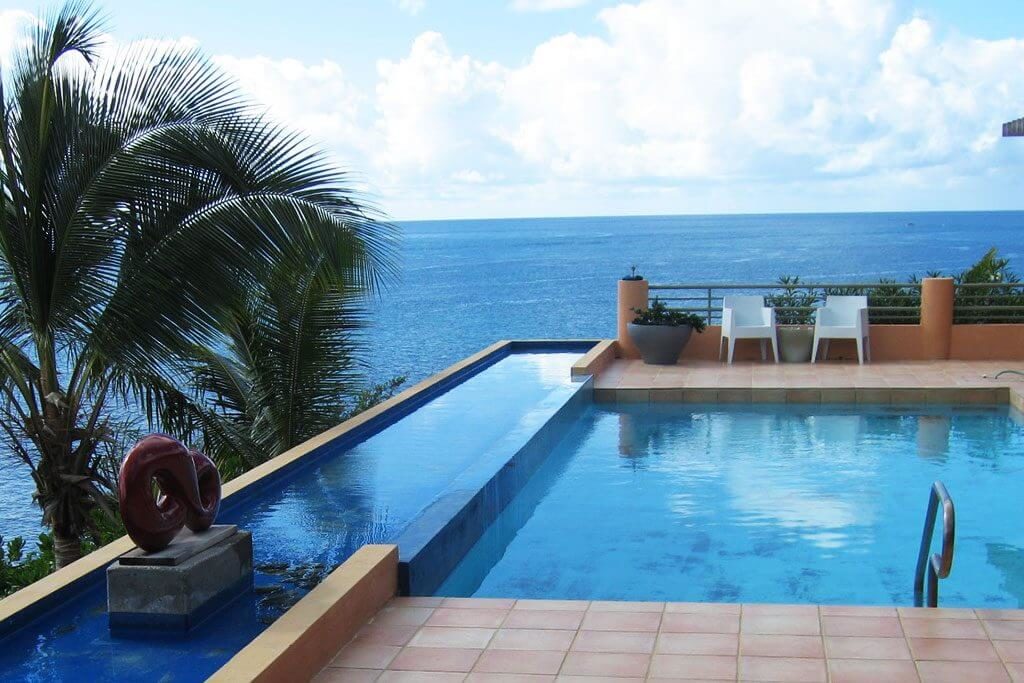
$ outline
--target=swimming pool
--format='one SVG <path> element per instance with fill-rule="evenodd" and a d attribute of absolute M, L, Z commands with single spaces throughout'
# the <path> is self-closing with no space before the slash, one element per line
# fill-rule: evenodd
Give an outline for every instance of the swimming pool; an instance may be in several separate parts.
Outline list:
<path fill-rule="evenodd" d="M 1024 429 L 1019 414 L 1005 407 L 811 406 L 698 406 L 678 404 L 590 404 L 542 465 L 436 592 L 439 596 L 911 605 L 914 570 L 929 490 L 934 479 L 944 481 L 957 505 L 957 544 L 952 574 L 939 588 L 942 606 L 1024 607 L 1024 516 L 1020 495 L 1024 482 Z"/>
<path fill-rule="evenodd" d="M 428 392 L 424 399 L 398 405 L 383 416 L 380 424 L 349 434 L 304 457 L 292 469 L 226 500 L 218 522 L 235 524 L 253 533 L 256 586 L 183 638 L 114 638 L 109 633 L 105 608 L 106 590 L 101 569 L 83 588 L 73 590 L 48 612 L 8 633 L 0 622 L 0 680 L 100 680 L 193 681 L 205 679 L 363 544 L 392 542 L 470 468 L 500 470 L 516 445 L 527 440 L 584 386 L 570 379 L 570 367 L 590 345 L 586 343 L 517 344 L 489 356 Z"/>

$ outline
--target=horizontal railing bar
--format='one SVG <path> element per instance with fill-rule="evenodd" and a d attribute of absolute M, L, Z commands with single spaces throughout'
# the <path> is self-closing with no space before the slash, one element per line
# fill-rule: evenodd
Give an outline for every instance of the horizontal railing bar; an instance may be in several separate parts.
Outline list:
<path fill-rule="evenodd" d="M 984 311 L 1011 311 L 1024 312 L 1024 306 L 994 305 L 987 306 L 954 306 L 954 312 L 975 311 L 981 312 Z"/>
<path fill-rule="evenodd" d="M 971 298 L 961 297 L 957 297 L 954 302 L 954 305 L 958 305 L 971 304 L 980 302 L 987 305 L 987 301 L 993 304 L 1024 301 L 1024 293 L 1020 296 L 1008 297 L 975 297 Z"/>
<path fill-rule="evenodd" d="M 708 302 L 709 296 L 679 297 L 669 297 L 657 295 L 648 298 L 653 300 L 655 298 L 663 302 L 672 301 L 697 301 Z M 872 298 L 878 299 L 879 298 L 899 300 L 904 300 L 919 301 L 921 297 L 918 295 L 884 295 L 868 295 L 869 299 L 869 305 Z M 710 297 L 712 301 L 720 301 L 725 298 L 721 295 L 713 295 Z"/>
<path fill-rule="evenodd" d="M 725 283 L 715 284 L 673 284 L 649 284 L 648 290 L 684 289 L 729 289 L 733 290 L 740 289 L 770 289 L 775 290 L 798 289 L 834 289 L 857 288 L 861 289 L 870 288 L 874 289 L 883 288 L 906 288 L 921 289 L 921 283 L 816 283 L 782 284 L 778 283 L 764 284 L 753 283 L 749 284 Z"/>
<path fill-rule="evenodd" d="M 1006 283 L 993 283 L 960 283 L 953 286 L 957 289 L 999 288 L 1011 288 L 1015 287 L 1020 288 L 1024 288 L 1024 283 L 1020 282 Z"/>
<path fill-rule="evenodd" d="M 883 311 L 916 313 L 920 313 L 920 308 L 916 306 L 872 306 L 868 305 L 868 311 Z M 768 306 L 777 311 L 813 311 L 818 310 L 822 307 L 812 306 Z M 668 308 L 672 310 L 695 310 L 708 311 L 708 305 L 701 306 L 669 306 Z M 960 310 L 991 310 L 990 308 L 982 307 L 974 307 L 967 309 L 957 309 Z M 1024 310 L 1024 307 L 1002 307 L 1008 309 L 1015 309 Z M 713 310 L 720 311 L 721 307 L 713 307 Z"/>

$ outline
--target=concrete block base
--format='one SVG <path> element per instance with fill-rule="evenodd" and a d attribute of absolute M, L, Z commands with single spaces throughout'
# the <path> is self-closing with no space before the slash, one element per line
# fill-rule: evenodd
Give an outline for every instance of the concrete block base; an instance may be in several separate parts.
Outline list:
<path fill-rule="evenodd" d="M 111 631 L 116 635 L 143 635 L 153 633 L 185 633 L 235 597 L 253 586 L 253 558 L 251 532 L 238 531 L 176 565 L 128 565 L 115 563 L 107 568 L 108 614 Z"/>

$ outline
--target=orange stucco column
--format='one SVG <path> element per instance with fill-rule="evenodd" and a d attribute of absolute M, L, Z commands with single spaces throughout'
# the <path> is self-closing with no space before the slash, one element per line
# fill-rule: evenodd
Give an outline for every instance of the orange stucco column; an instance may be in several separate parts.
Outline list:
<path fill-rule="evenodd" d="M 627 325 L 635 316 L 633 308 L 646 309 L 648 305 L 648 296 L 649 289 L 647 280 L 618 280 L 617 315 L 618 324 L 617 339 L 623 357 L 630 358 L 639 358 L 639 352 L 629 337 Z"/>
<path fill-rule="evenodd" d="M 924 278 L 922 282 L 921 307 L 921 332 L 922 354 L 925 359 L 948 359 L 950 355 L 953 319 L 954 293 L 954 284 L 952 278 Z"/>

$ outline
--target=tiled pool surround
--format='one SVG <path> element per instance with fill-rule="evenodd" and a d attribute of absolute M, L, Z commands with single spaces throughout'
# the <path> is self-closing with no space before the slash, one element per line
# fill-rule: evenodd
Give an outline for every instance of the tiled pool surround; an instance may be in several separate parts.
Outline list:
<path fill-rule="evenodd" d="M 654 401 L 705 403 L 732 403 L 755 402 L 778 403 L 959 404 L 1011 404 L 1020 409 L 1024 378 L 1018 375 L 1005 375 L 999 379 L 992 378 L 1001 370 L 1016 367 L 1012 361 L 907 361 L 869 364 L 862 366 L 851 363 L 784 364 L 745 362 L 728 365 L 711 361 L 695 361 L 673 366 L 652 366 L 633 359 L 615 359 L 595 379 L 595 401 L 641 402 Z"/>
<path fill-rule="evenodd" d="M 576 681 L 583 683 L 672 680 L 788 681 L 851 683 L 939 681 L 1004 682 L 1024 680 L 1024 611 L 795 605 L 415 598 L 397 598 L 379 612 L 323 670 L 315 681 L 412 681 L 523 682 Z"/>

